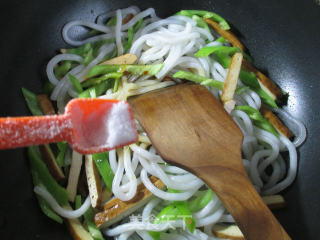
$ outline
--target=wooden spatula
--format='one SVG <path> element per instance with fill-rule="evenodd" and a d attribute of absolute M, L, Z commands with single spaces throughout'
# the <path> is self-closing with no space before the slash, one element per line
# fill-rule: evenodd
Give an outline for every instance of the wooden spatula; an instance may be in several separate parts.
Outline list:
<path fill-rule="evenodd" d="M 168 163 L 179 166 L 193 173 L 202 179 L 212 188 L 222 201 L 227 209 L 234 218 L 247 240 L 286 240 L 290 238 L 265 204 L 251 183 L 242 164 L 241 153 L 241 146 L 243 138 L 241 131 L 223 108 L 220 102 L 216 100 L 208 90 L 199 85 L 183 84 L 142 95 L 129 99 L 134 115 L 147 133 L 157 151 Z"/>
<path fill-rule="evenodd" d="M 0 149 L 14 148 L 23 146 L 43 144 L 62 141 L 68 141 L 72 148 L 81 153 L 84 154 L 106 151 L 132 143 L 138 140 L 138 136 L 135 124 L 130 107 L 127 103 L 123 101 L 103 99 L 79 99 L 72 99 L 65 108 L 65 114 L 61 115 L 17 117 L 0 118 Z"/>

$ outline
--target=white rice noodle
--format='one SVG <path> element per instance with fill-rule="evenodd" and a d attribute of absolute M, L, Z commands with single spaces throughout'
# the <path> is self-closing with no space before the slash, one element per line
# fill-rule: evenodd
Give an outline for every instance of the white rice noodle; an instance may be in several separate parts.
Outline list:
<path fill-rule="evenodd" d="M 270 133 L 258 128 L 254 128 L 254 129 L 257 139 L 266 143 L 272 148 L 270 149 L 264 150 L 260 150 L 255 152 L 251 159 L 250 172 L 250 176 L 253 183 L 259 187 L 263 187 L 263 183 L 260 176 L 260 172 L 262 171 L 271 163 L 276 159 L 279 153 L 279 141 L 275 136 Z M 258 168 L 259 165 L 259 170 Z"/>
<path fill-rule="evenodd" d="M 262 194 L 266 195 L 270 195 L 275 194 L 281 191 L 287 187 L 294 181 L 297 171 L 297 154 L 296 149 L 293 143 L 285 137 L 284 136 L 280 136 L 280 141 L 285 145 L 289 152 L 289 166 L 287 175 L 285 179 L 278 183 L 274 186 L 270 188 L 262 190 Z"/>
<path fill-rule="evenodd" d="M 66 60 L 75 61 L 80 63 L 84 60 L 83 59 L 81 56 L 73 54 L 59 54 L 52 58 L 48 63 L 46 68 L 46 72 L 49 80 L 53 85 L 57 85 L 59 82 L 59 80 L 55 77 L 54 70 L 58 63 L 62 61 L 68 61 Z"/>
<path fill-rule="evenodd" d="M 61 207 L 53 197 L 44 187 L 40 186 L 36 186 L 34 189 L 34 192 L 46 200 L 50 206 L 56 213 L 65 218 L 72 219 L 78 218 L 79 217 L 83 215 L 89 208 L 91 204 L 90 199 L 90 198 L 88 195 L 85 201 L 79 209 L 75 210 L 68 210 Z"/>
<path fill-rule="evenodd" d="M 145 222 L 149 221 L 149 218 L 153 210 L 162 200 L 158 198 L 155 198 L 153 199 L 146 205 L 145 206 L 142 213 L 142 220 Z"/>
<path fill-rule="evenodd" d="M 301 121 L 296 118 L 295 118 L 286 111 L 282 109 L 276 108 L 277 109 L 273 109 L 275 113 L 277 113 L 280 117 L 286 124 L 294 133 L 295 134 L 295 138 L 293 142 L 296 148 L 297 147 L 301 146 L 302 144 L 305 140 L 307 136 L 307 133 L 305 125 Z"/>
<path fill-rule="evenodd" d="M 127 223 L 123 224 L 111 229 L 105 229 L 104 233 L 109 236 L 116 236 L 125 232 L 136 231 L 144 230 L 145 231 L 153 231 L 162 232 L 167 230 L 173 227 L 178 228 L 176 227 L 182 228 L 185 224 L 183 220 L 175 220 L 177 221 L 172 221 L 158 224 L 154 224 L 150 223 L 146 224 L 145 222 L 139 222 L 139 221 Z"/>
<path fill-rule="evenodd" d="M 124 31 L 135 25 L 139 20 L 144 18 L 148 16 L 151 16 L 151 20 L 154 21 L 159 20 L 159 19 L 155 13 L 155 12 L 154 8 L 149 8 L 137 14 L 128 22 L 126 24 L 122 25 L 121 30 Z"/>
<path fill-rule="evenodd" d="M 104 25 L 106 23 L 107 19 L 116 16 L 116 11 L 111 11 L 113 12 L 104 13 L 99 15 L 96 20 L 97 24 Z M 130 6 L 130 7 L 123 9 L 120 10 L 122 14 L 123 17 L 128 15 L 131 14 L 135 15 L 140 12 L 140 9 L 136 6 Z"/>
<path fill-rule="evenodd" d="M 121 39 L 121 34 L 122 18 L 122 14 L 120 9 L 119 8 L 116 12 L 116 19 L 117 19 L 116 23 L 115 32 L 116 44 L 118 52 L 118 56 L 123 55 L 123 47 Z"/>
<path fill-rule="evenodd" d="M 116 239 L 117 240 L 126 240 L 135 232 L 133 231 L 127 231 L 129 232 L 125 232 L 119 235 Z"/>
<path fill-rule="evenodd" d="M 113 43 L 111 44 L 104 44 L 104 45 L 100 47 L 98 56 L 89 63 L 80 73 L 76 74 L 76 78 L 81 82 L 83 82 L 86 78 L 87 75 L 92 68 L 94 66 L 100 63 L 104 58 L 107 54 L 111 53 L 114 49 L 115 45 Z"/>
<path fill-rule="evenodd" d="M 72 28 L 77 26 L 90 28 L 107 34 L 111 34 L 111 28 L 104 25 L 97 24 L 89 22 L 79 20 L 77 21 L 73 21 L 66 24 L 63 28 L 62 35 L 65 42 L 73 46 L 79 46 L 84 44 L 88 42 L 91 42 L 97 40 L 95 37 L 95 39 L 90 41 L 90 39 L 80 40 L 75 40 L 70 38 L 69 33 L 71 29 Z M 108 39 L 112 38 L 112 35 L 105 35 L 105 38 L 103 39 Z"/>
<path fill-rule="evenodd" d="M 156 196 L 165 200 L 174 201 L 184 201 L 190 198 L 201 186 L 201 185 L 191 190 L 182 192 L 180 193 L 171 193 L 163 191 L 154 186 L 149 179 L 147 175 L 147 173 L 145 169 L 142 169 L 141 174 L 141 180 L 147 189 L 151 192 Z"/>
<path fill-rule="evenodd" d="M 203 218 L 197 219 L 196 220 L 196 227 L 202 227 L 208 225 L 214 224 L 218 222 L 222 216 L 225 210 L 225 209 L 221 204 L 220 206 L 217 211 L 216 211 L 212 214 Z"/>
<path fill-rule="evenodd" d="M 131 158 L 130 155 L 130 151 L 128 147 L 124 147 L 124 149 L 118 149 L 118 167 L 114 177 L 114 179 L 112 183 L 112 190 L 115 196 L 116 197 L 123 201 L 127 201 L 131 199 L 135 196 L 137 188 L 137 181 L 136 177 L 132 168 Z M 127 178 L 130 184 L 130 186 L 127 192 L 121 191 L 125 189 L 121 188 L 120 189 L 120 184 L 123 177 L 123 173 L 124 169 Z"/>
<path fill-rule="evenodd" d="M 203 208 L 197 212 L 193 214 L 193 218 L 194 216 L 197 220 L 198 219 L 208 216 L 211 213 L 216 211 L 218 207 L 222 204 L 221 203 L 217 196 L 214 193 L 212 200 Z"/>

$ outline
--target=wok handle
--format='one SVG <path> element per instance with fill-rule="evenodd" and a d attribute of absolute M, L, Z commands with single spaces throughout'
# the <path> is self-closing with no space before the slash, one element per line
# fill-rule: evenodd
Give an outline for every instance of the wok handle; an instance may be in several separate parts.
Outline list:
<path fill-rule="evenodd" d="M 199 171 L 199 175 L 218 196 L 224 204 L 226 208 L 233 217 L 247 240 L 289 240 L 291 239 L 267 206 L 265 204 L 251 183 L 245 171 L 240 171 L 225 167 L 207 166 L 203 167 L 199 167 L 195 172 Z"/>

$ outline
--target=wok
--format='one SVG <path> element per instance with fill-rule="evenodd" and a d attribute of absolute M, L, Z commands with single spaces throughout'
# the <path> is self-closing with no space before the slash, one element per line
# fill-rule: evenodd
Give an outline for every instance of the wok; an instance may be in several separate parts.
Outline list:
<path fill-rule="evenodd" d="M 319 98 L 320 86 L 319 58 L 320 36 L 320 0 L 263 0 L 259 1 L 247 0 L 226 0 L 204 1 L 184 0 L 152 1 L 134 0 L 130 1 L 84 0 L 49 0 L 45 1 L 37 0 L 23 1 L 11 0 L 0 2 L 0 22 L 1 26 L 0 49 L 0 116 L 15 116 L 28 114 L 20 88 L 25 87 L 36 92 L 40 92 L 42 83 L 46 79 L 45 68 L 47 61 L 56 54 L 56 50 L 68 46 L 62 41 L 61 30 L 66 22 L 78 19 L 94 21 L 97 15 L 103 12 L 134 5 L 143 9 L 153 6 L 160 17 L 166 17 L 182 9 L 203 9 L 214 10 L 228 20 L 249 50 L 255 61 L 256 66 L 268 75 L 290 94 L 287 109 L 292 115 L 303 120 L 308 130 L 308 138 L 304 145 L 299 148 L 299 168 L 296 180 L 283 194 L 288 203 L 287 208 L 274 212 L 292 239 L 320 239 L 320 230 L 318 221 L 320 214 L 320 189 L 318 185 L 320 181 L 320 151 L 319 146 L 320 124 L 320 102 Z M 72 239 L 64 226 L 54 223 L 42 214 L 32 191 L 33 187 L 28 169 L 28 163 L 24 149 L 0 151 L 0 193 L 0 239 Z"/>

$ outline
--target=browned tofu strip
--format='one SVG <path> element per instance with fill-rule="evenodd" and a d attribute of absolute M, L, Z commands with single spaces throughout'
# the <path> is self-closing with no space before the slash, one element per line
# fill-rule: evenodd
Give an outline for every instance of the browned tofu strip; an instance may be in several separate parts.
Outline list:
<path fill-rule="evenodd" d="M 85 168 L 87 180 L 87 182 L 89 190 L 89 195 L 91 200 L 91 204 L 93 208 L 99 207 L 101 203 L 102 197 L 102 188 L 100 180 L 100 176 L 93 159 L 91 155 L 86 155 L 85 158 Z"/>
<path fill-rule="evenodd" d="M 266 205 L 272 210 L 284 208 L 286 206 L 286 202 L 282 196 L 280 195 L 272 195 L 268 196 L 263 196 L 262 198 Z"/>
<path fill-rule="evenodd" d="M 123 19 L 122 23 L 123 25 L 129 22 L 134 16 L 131 12 L 130 14 L 129 14 Z"/>
<path fill-rule="evenodd" d="M 134 64 L 137 60 L 137 56 L 133 54 L 129 53 L 122 55 L 105 61 L 99 64 L 99 65 L 116 64 Z"/>
<path fill-rule="evenodd" d="M 204 18 L 205 22 L 211 26 L 214 30 L 229 42 L 230 42 L 232 46 L 240 48 L 243 52 L 245 49 L 245 47 L 244 46 L 232 32 L 228 30 L 223 30 L 220 25 L 216 22 L 210 19 Z"/>
<path fill-rule="evenodd" d="M 54 178 L 56 180 L 59 182 L 66 178 L 65 177 L 65 176 L 61 169 L 58 165 L 52 152 L 48 145 L 40 145 L 39 148 L 44 161 L 46 164 L 51 174 Z"/>
<path fill-rule="evenodd" d="M 284 94 L 278 86 L 270 79 L 258 70 L 251 64 L 244 59 L 243 60 L 243 67 L 247 70 L 255 73 L 257 76 L 260 86 L 266 91 L 270 92 L 273 96 L 274 99 L 282 99 L 284 96 Z M 218 23 L 215 22 L 210 19 L 204 19 L 209 25 L 223 37 L 227 40 L 234 46 L 239 48 L 244 51 L 245 49 L 244 45 L 240 42 L 234 34 L 229 31 L 223 30 Z"/>
<path fill-rule="evenodd" d="M 68 180 L 68 184 L 66 190 L 68 191 L 69 195 L 69 201 L 74 202 L 75 197 L 77 192 L 77 188 L 82 164 L 82 155 L 79 153 L 75 151 L 73 151 L 72 154 L 72 160 L 69 175 Z"/>
<path fill-rule="evenodd" d="M 39 102 L 41 110 L 42 110 L 45 115 L 54 115 L 55 113 L 54 107 L 53 107 L 52 103 L 46 94 L 39 94 L 41 95 L 37 95 L 37 98 Z"/>
<path fill-rule="evenodd" d="M 94 220 L 96 225 L 100 228 L 107 227 L 115 223 L 125 217 L 129 215 L 136 210 L 148 202 L 154 195 L 141 183 L 137 187 L 137 192 L 134 198 L 129 201 L 125 202 L 115 198 L 107 202 L 104 206 L 102 211 L 97 213 Z M 159 179 L 151 175 L 150 180 L 155 186 L 160 189 L 165 189 L 164 183 Z"/>
<path fill-rule="evenodd" d="M 235 105 L 235 101 L 233 100 L 234 94 L 236 89 L 242 62 L 243 57 L 242 53 L 235 53 L 232 57 L 226 80 L 224 84 L 223 90 L 222 92 L 221 99 L 227 112 L 230 113 L 233 109 Z"/>
<path fill-rule="evenodd" d="M 74 240 L 93 240 L 93 239 L 90 234 L 82 225 L 78 219 L 66 219 L 68 218 L 64 219 L 67 226 Z M 65 209 L 71 210 L 73 209 L 69 206 L 64 206 Z"/>
<path fill-rule="evenodd" d="M 242 53 L 235 53 L 232 57 L 226 80 L 224 84 L 222 93 L 221 98 L 222 102 L 224 103 L 233 99 L 234 93 L 236 89 L 242 62 L 243 57 Z"/>
<path fill-rule="evenodd" d="M 295 136 L 294 135 L 290 130 L 289 128 L 285 126 L 283 122 L 270 110 L 264 107 L 263 106 L 260 110 L 263 117 L 267 119 L 276 129 L 277 131 L 289 139 L 291 139 Z"/>
<path fill-rule="evenodd" d="M 284 97 L 284 94 L 280 88 L 270 79 L 265 75 L 258 70 L 250 63 L 244 59 L 243 60 L 243 67 L 247 70 L 256 74 L 258 81 L 262 89 L 270 92 L 275 100 L 278 99 L 280 99 Z"/>
<path fill-rule="evenodd" d="M 219 224 L 215 224 L 212 229 L 213 234 L 217 237 L 219 238 L 235 240 L 245 240 L 245 239 L 242 233 L 238 227 L 238 226 L 234 224 L 230 225 Z"/>

